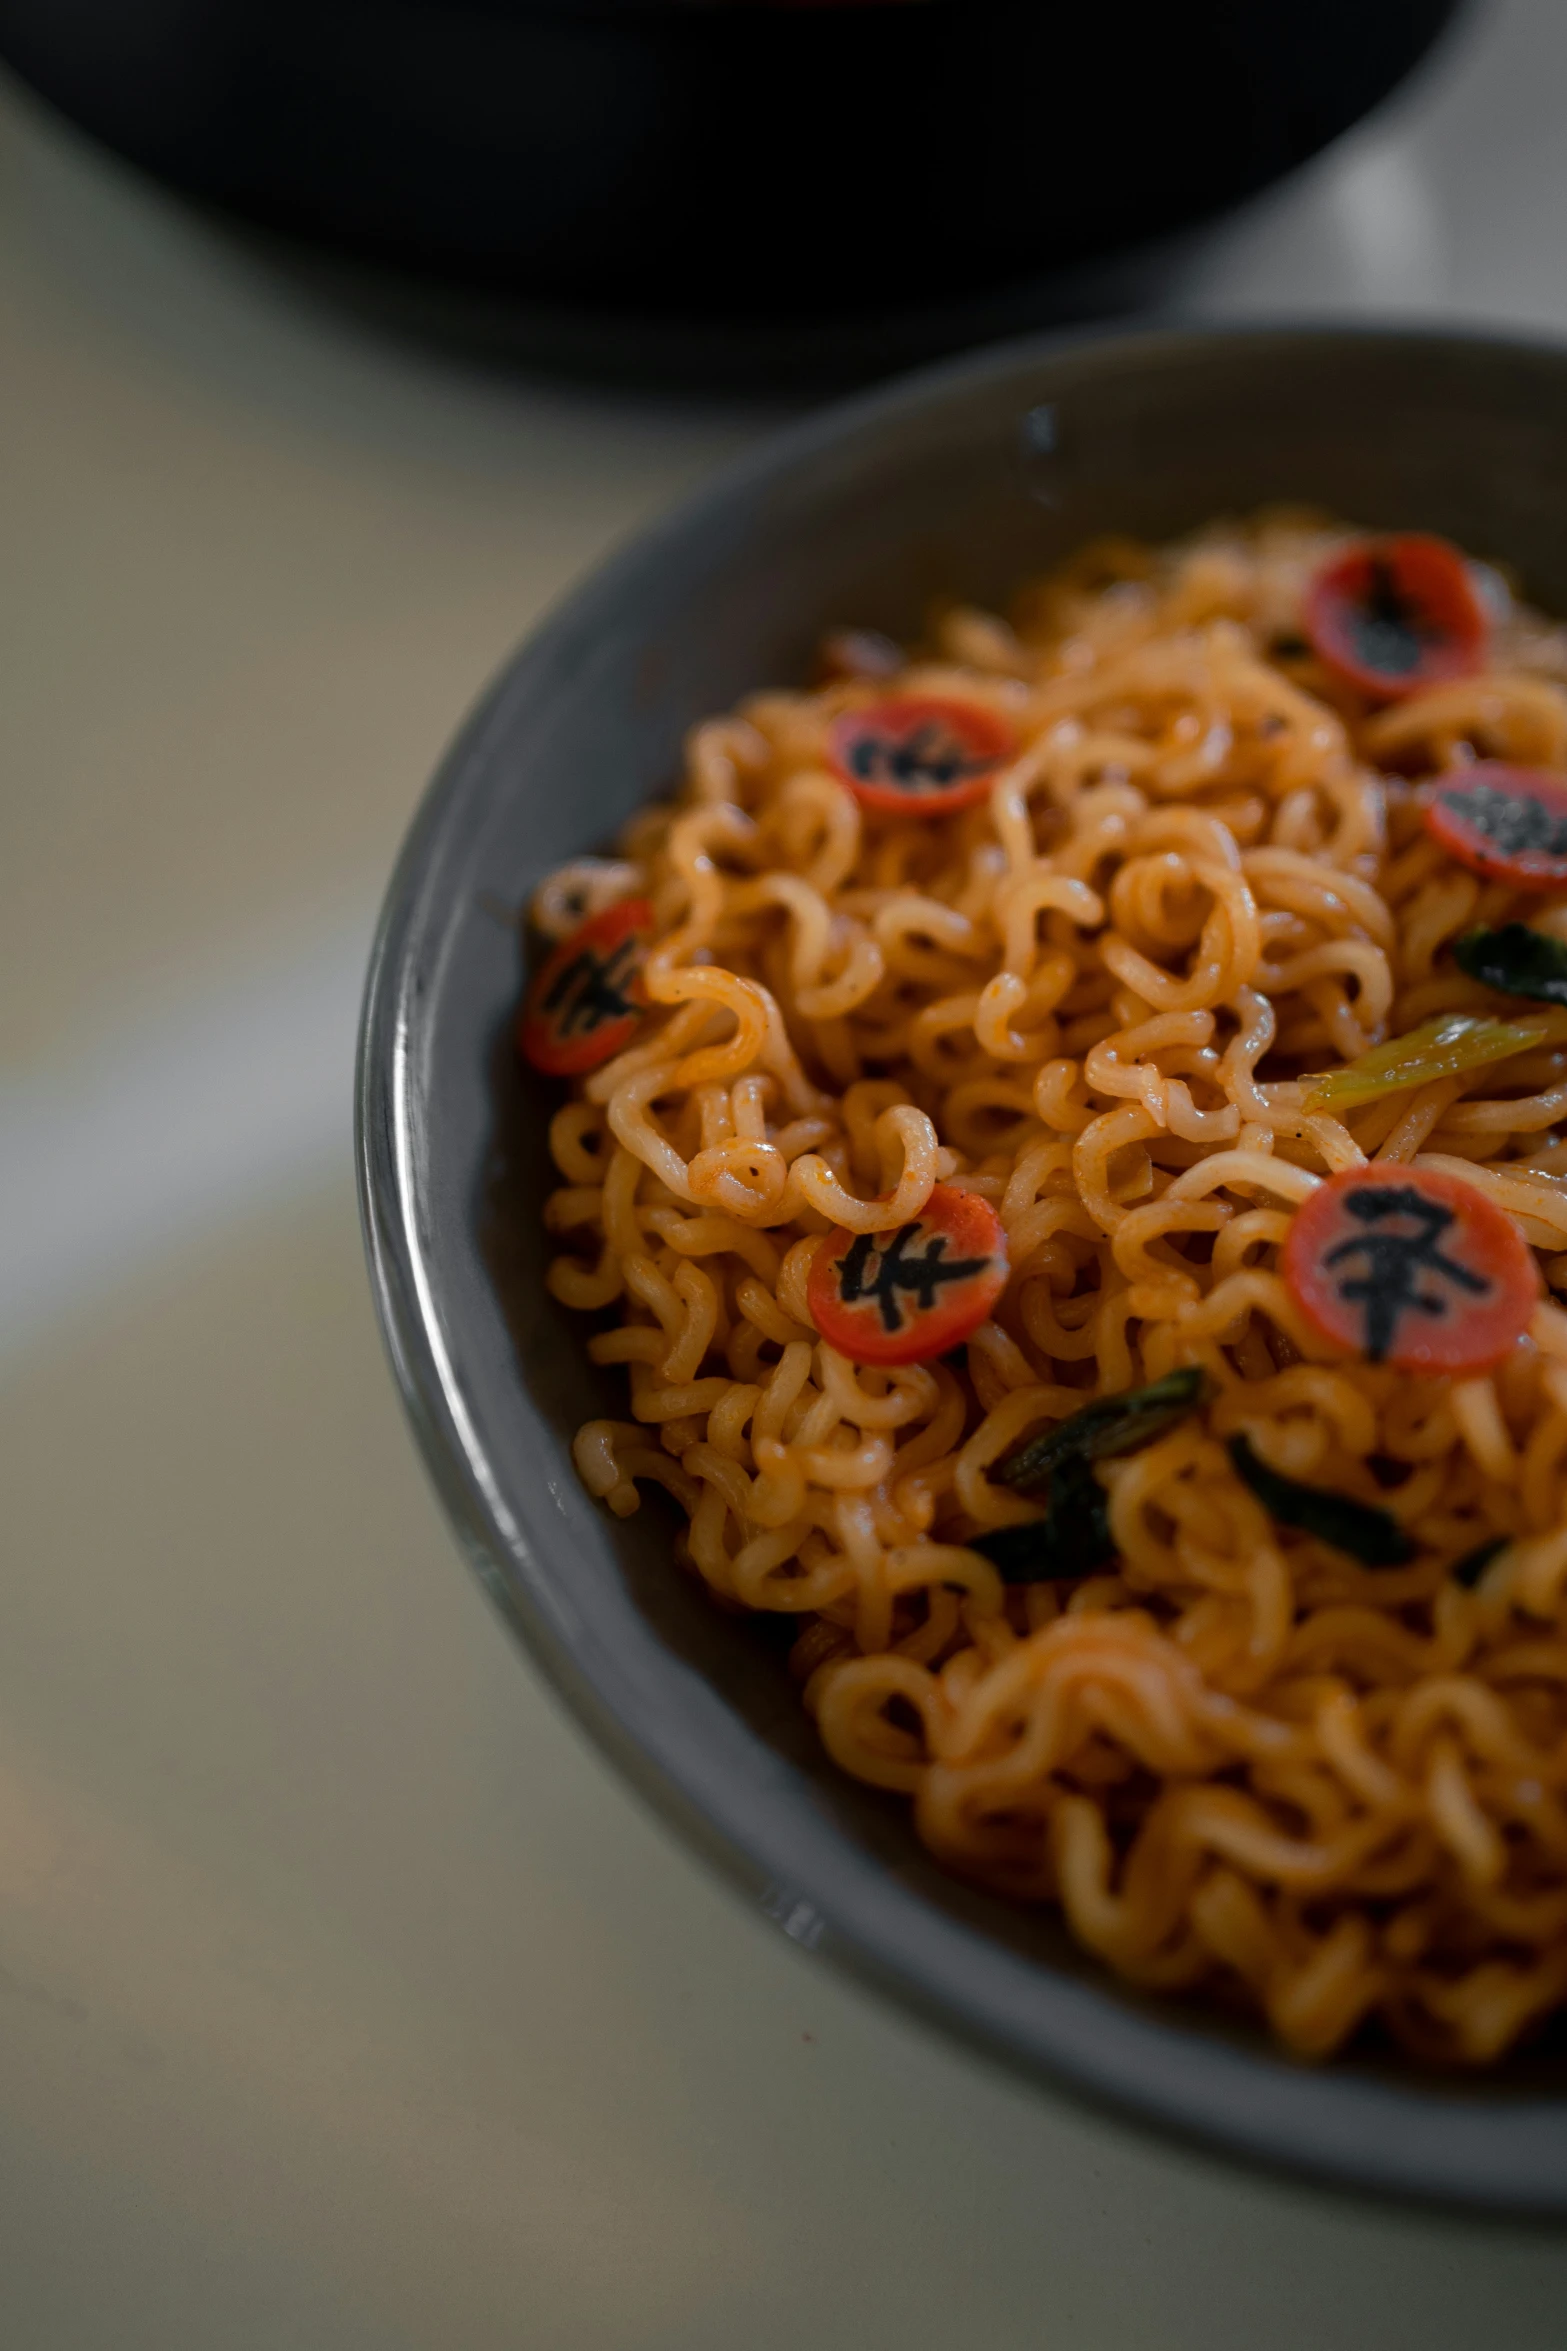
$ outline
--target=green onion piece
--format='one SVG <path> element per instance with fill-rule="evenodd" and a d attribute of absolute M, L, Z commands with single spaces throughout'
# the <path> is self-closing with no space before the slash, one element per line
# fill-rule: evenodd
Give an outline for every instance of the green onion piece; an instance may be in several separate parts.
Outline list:
<path fill-rule="evenodd" d="M 973 1538 L 969 1546 L 992 1560 L 1008 1584 L 1083 1577 L 1110 1563 L 1116 1555 L 1109 1524 L 1107 1498 L 1090 1468 L 1093 1461 L 1121 1456 L 1146 1445 L 1198 1408 L 1206 1398 L 1207 1380 L 1202 1368 L 1189 1366 L 1136 1390 L 1100 1399 L 1040 1435 L 993 1472 L 997 1480 L 1029 1494 L 1049 1489 L 1044 1517 Z"/>
<path fill-rule="evenodd" d="M 1309 1486 L 1274 1470 L 1258 1457 L 1243 1434 L 1229 1439 L 1228 1451 L 1240 1477 L 1280 1523 L 1300 1530 L 1372 1567 L 1404 1564 L 1415 1555 L 1416 1546 L 1388 1511 L 1332 1491 Z"/>
<path fill-rule="evenodd" d="M 1450 1570 L 1453 1579 L 1468 1589 L 1474 1589 L 1487 1566 L 1507 1545 L 1509 1537 L 1495 1537 L 1482 1542 L 1454 1562 Z"/>
<path fill-rule="evenodd" d="M 1061 1465 L 1071 1460 L 1088 1461 L 1117 1457 L 1143 1447 L 1197 1409 L 1205 1399 L 1207 1383 L 1202 1367 L 1187 1367 L 1143 1387 L 1098 1400 L 1042 1433 L 992 1472 L 996 1480 L 1026 1493 L 1042 1486 Z"/>
<path fill-rule="evenodd" d="M 1558 1028 L 1547 1014 L 1510 1023 L 1485 1014 L 1455 1012 L 1436 1016 L 1406 1034 L 1371 1049 L 1347 1065 L 1304 1079 L 1306 1107 L 1322 1104 L 1357 1104 L 1512 1057 L 1550 1039 Z"/>
<path fill-rule="evenodd" d="M 968 1546 L 991 1560 L 1007 1584 L 1025 1584 L 1044 1580 L 1081 1578 L 1110 1563 L 1116 1555 L 1109 1524 L 1107 1500 L 1086 1457 L 1074 1455 L 1058 1465 L 1051 1478 L 1048 1507 L 1042 1519 L 999 1529 L 973 1538 Z"/>
<path fill-rule="evenodd" d="M 1567 944 L 1518 922 L 1511 922 L 1497 929 L 1478 928 L 1455 940 L 1453 951 L 1460 968 L 1469 976 L 1498 991 L 1554 1004 L 1567 1005 Z"/>

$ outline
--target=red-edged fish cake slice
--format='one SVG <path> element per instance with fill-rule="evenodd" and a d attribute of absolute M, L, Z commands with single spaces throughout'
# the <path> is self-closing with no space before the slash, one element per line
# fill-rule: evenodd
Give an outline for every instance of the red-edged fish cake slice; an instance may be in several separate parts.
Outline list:
<path fill-rule="evenodd" d="M 1009 1277 L 1006 1237 L 996 1210 L 982 1197 L 937 1184 L 917 1218 L 877 1234 L 857 1234 L 835 1227 L 814 1254 L 806 1288 L 812 1318 L 821 1337 L 846 1357 L 863 1364 L 891 1367 L 933 1359 L 967 1338 L 990 1314 Z"/>
<path fill-rule="evenodd" d="M 1538 769 L 1482 760 L 1439 779 L 1427 802 L 1423 817 L 1429 833 L 1459 862 L 1487 879 L 1505 882 L 1519 891 L 1551 891 L 1567 885 L 1567 777 Z"/>
<path fill-rule="evenodd" d="M 1282 1255 L 1283 1277 L 1306 1319 L 1324 1338 L 1356 1354 L 1414 1374 L 1467 1376 L 1491 1368 L 1507 1355 L 1530 1321 L 1542 1288 L 1538 1267 L 1516 1223 L 1473 1186 L 1441 1172 L 1391 1164 L 1346 1170 L 1322 1183 L 1295 1214 Z"/>
<path fill-rule="evenodd" d="M 519 1021 L 518 1038 L 523 1056 L 538 1070 L 556 1076 L 578 1076 L 606 1062 L 630 1043 L 646 1013 L 641 973 L 655 928 L 653 907 L 645 898 L 622 899 L 594 916 L 558 945 L 534 979 Z"/>
<path fill-rule="evenodd" d="M 1306 628 L 1313 647 L 1325 664 L 1370 697 L 1382 701 L 1400 700 L 1427 687 L 1475 673 L 1483 665 L 1489 634 L 1486 614 L 1464 557 L 1444 540 L 1426 535 L 1409 534 L 1359 542 L 1318 570 L 1306 597 Z"/>
<path fill-rule="evenodd" d="M 1016 735 L 1003 719 L 983 705 L 950 697 L 906 695 L 886 697 L 840 714 L 828 729 L 828 754 L 831 765 L 865 807 L 882 814 L 936 817 L 956 813 L 983 800 L 1000 769 L 1016 750 Z"/>

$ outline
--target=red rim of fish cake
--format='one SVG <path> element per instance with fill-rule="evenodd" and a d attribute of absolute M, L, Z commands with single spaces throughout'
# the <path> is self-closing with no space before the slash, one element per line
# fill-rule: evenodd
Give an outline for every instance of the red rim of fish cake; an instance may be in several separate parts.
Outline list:
<path fill-rule="evenodd" d="M 1465 558 L 1445 540 L 1422 533 L 1359 541 L 1320 569 L 1306 592 L 1306 631 L 1318 656 L 1340 676 L 1376 701 L 1396 701 L 1434 685 L 1473 674 L 1483 663 L 1488 636 L 1488 622 Z"/>
<path fill-rule="evenodd" d="M 1484 878 L 1506 882 L 1518 890 L 1547 891 L 1567 885 L 1567 777 L 1544 770 L 1481 760 L 1439 779 L 1426 805 L 1423 817 L 1428 831 L 1451 856 Z"/>
<path fill-rule="evenodd" d="M 538 1070 L 556 1076 L 576 1076 L 603 1064 L 628 1045 L 646 1013 L 641 973 L 655 928 L 654 909 L 645 898 L 620 900 L 589 919 L 554 950 L 532 983 L 519 1024 L 518 1039 L 523 1056 Z"/>
<path fill-rule="evenodd" d="M 1324 1181 L 1296 1212 L 1281 1256 L 1284 1278 L 1303 1314 L 1320 1336 L 1355 1354 L 1417 1375 L 1470 1374 L 1490 1369 L 1509 1352 L 1529 1323 L 1542 1288 L 1538 1267 L 1516 1223 L 1475 1187 L 1439 1171 L 1392 1164 L 1348 1170 Z"/>
<path fill-rule="evenodd" d="M 819 1335 L 846 1357 L 864 1364 L 888 1367 L 930 1360 L 963 1341 L 987 1318 L 1005 1286 L 1009 1269 L 1005 1231 L 993 1207 L 980 1196 L 937 1184 L 918 1216 L 874 1235 L 834 1228 L 814 1254 L 807 1283 L 807 1302 Z"/>
<path fill-rule="evenodd" d="M 935 817 L 959 812 L 980 802 L 1017 746 L 1013 729 L 985 706 L 951 697 L 892 695 L 840 714 L 828 730 L 828 755 L 831 766 L 866 808 L 883 814 Z"/>

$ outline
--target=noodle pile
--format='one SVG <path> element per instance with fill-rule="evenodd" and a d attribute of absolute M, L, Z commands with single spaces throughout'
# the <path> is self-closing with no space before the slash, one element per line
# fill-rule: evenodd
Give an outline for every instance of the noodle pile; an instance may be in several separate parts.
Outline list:
<path fill-rule="evenodd" d="M 615 864 L 586 861 L 543 885 L 534 918 L 557 937 L 592 906 L 639 891 L 656 915 L 641 1032 L 554 1116 L 553 1295 L 602 1319 L 590 1355 L 629 1368 L 629 1416 L 584 1426 L 575 1453 L 584 1483 L 621 1516 L 655 1483 L 687 1517 L 677 1548 L 723 1604 L 795 1616 L 794 1668 L 828 1751 L 848 1773 L 908 1798 L 919 1835 L 946 1866 L 1007 1896 L 1060 1906 L 1077 1937 L 1135 1983 L 1248 2001 L 1295 2052 L 1326 2054 L 1372 2019 L 1432 2060 L 1490 2061 L 1567 1998 L 1567 1314 L 1546 1302 L 1496 1374 L 1425 1380 L 1333 1353 L 1303 1320 L 1275 1267 L 1293 1212 L 1325 1176 L 1374 1158 L 1461 1174 L 1514 1217 L 1551 1281 L 1567 1284 L 1567 1050 L 1554 1044 L 1335 1116 L 1305 1107 L 1301 1081 L 1451 1008 L 1498 1009 L 1445 951 L 1462 930 L 1519 916 L 1567 941 L 1567 893 L 1527 901 L 1453 863 L 1421 825 L 1418 781 L 1475 756 L 1567 769 L 1564 640 L 1488 578 L 1494 621 L 1488 670 L 1373 712 L 1320 667 L 1300 636 L 1303 583 L 1343 533 L 1282 513 L 1157 550 L 1104 541 L 1020 597 L 1010 619 L 949 608 L 896 677 L 766 694 L 693 731 L 681 794 L 632 821 Z M 810 1256 L 829 1227 L 880 1233 L 917 1214 L 937 1181 L 984 1195 L 1003 1220 L 1012 1270 L 1001 1304 L 955 1359 L 868 1371 L 819 1341 L 805 1302 Z M 1118 1561 L 1085 1581 L 1008 1586 L 966 1539 L 1038 1514 L 988 1472 L 1022 1440 L 1086 1405 L 1189 1365 L 1206 1369 L 1209 1402 L 1141 1453 L 1099 1464 Z M 830 719 L 883 692 L 962 696 L 1002 715 L 1022 747 L 978 806 L 939 818 L 869 815 L 824 759 Z M 1270 1466 L 1386 1509 L 1419 1545 L 1413 1564 L 1373 1569 L 1274 1520 L 1231 1465 L 1236 1433 Z M 1489 1537 L 1505 1543 L 1471 1589 L 1450 1570 Z"/>

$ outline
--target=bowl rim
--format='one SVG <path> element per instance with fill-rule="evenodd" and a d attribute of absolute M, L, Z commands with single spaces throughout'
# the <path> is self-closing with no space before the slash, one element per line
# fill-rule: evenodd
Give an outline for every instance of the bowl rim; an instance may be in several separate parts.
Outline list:
<path fill-rule="evenodd" d="M 1559 2219 L 1567 2210 L 1567 2097 L 1304 2066 L 1269 2047 L 1243 2048 L 1134 2007 L 1107 1968 L 1101 1980 L 1072 1980 L 938 1911 L 824 1823 L 790 1819 L 783 1803 L 765 1819 L 729 1817 L 625 1687 L 611 1698 L 560 1614 L 487 1460 L 443 1339 L 420 1209 L 421 1140 L 411 1113 L 414 1045 L 424 1014 L 418 946 L 430 913 L 423 888 L 459 807 L 489 795 L 488 756 L 532 678 L 689 534 L 833 445 L 963 390 L 1061 359 L 1102 359 L 1107 366 L 1173 357 L 1194 346 L 1242 351 L 1265 345 L 1431 347 L 1540 359 L 1567 374 L 1567 341 L 1543 335 L 1412 321 L 1386 328 L 1354 318 L 1286 318 L 1081 330 L 1008 339 L 829 404 L 751 447 L 621 546 L 551 608 L 499 670 L 447 751 L 411 822 L 386 891 L 366 978 L 355 1069 L 355 1159 L 362 1230 L 375 1305 L 390 1363 L 431 1477 L 470 1565 L 545 1678 L 640 1796 L 790 1938 L 1007 2069 L 1176 2141 L 1323 2186 L 1514 2219 Z"/>

